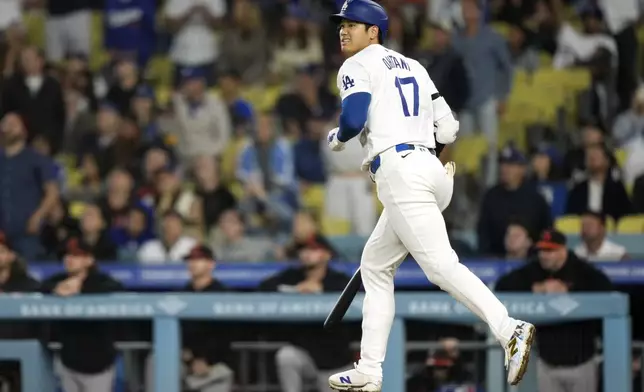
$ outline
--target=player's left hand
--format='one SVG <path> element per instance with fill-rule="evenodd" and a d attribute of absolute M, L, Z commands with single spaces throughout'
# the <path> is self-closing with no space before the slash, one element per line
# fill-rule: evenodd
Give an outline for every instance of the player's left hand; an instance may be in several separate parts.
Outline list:
<path fill-rule="evenodd" d="M 337 135 L 339 131 L 339 127 L 335 128 L 329 132 L 327 139 L 327 144 L 328 142 L 329 148 L 333 151 L 340 151 L 344 150 L 345 146 L 345 143 L 338 140 Z"/>
<path fill-rule="evenodd" d="M 454 177 L 456 168 L 455 162 L 451 161 L 448 161 L 444 166 L 448 175 L 451 177 Z"/>

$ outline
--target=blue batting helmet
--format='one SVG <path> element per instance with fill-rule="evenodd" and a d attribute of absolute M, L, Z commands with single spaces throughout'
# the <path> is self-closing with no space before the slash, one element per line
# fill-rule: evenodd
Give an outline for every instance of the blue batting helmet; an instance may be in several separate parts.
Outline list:
<path fill-rule="evenodd" d="M 386 12 L 382 6 L 371 0 L 346 0 L 343 5 L 339 13 L 330 16 L 330 20 L 335 23 L 338 24 L 344 19 L 366 24 L 378 26 L 383 38 L 386 36 L 388 29 L 388 17 Z"/>

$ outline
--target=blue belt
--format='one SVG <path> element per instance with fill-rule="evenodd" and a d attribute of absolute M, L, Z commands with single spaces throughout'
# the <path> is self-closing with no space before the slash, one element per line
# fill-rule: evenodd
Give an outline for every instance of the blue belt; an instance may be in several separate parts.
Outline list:
<path fill-rule="evenodd" d="M 417 148 L 426 149 L 434 155 L 436 155 L 435 150 L 431 148 L 429 148 L 422 146 L 417 146 L 410 144 L 402 143 L 404 144 L 399 144 L 395 146 L 396 152 L 401 152 L 405 151 L 414 150 Z M 371 174 L 375 174 L 381 164 L 381 158 L 378 154 L 372 161 L 369 166 Z"/>

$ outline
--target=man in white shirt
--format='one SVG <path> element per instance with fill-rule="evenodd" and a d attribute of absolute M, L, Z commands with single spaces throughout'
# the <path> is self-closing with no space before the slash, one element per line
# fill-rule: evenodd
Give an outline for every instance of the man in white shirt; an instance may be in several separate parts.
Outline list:
<path fill-rule="evenodd" d="M 582 215 L 582 224 L 581 233 L 582 241 L 574 250 L 575 255 L 580 258 L 595 262 L 600 261 L 621 261 L 628 258 L 626 248 L 607 239 L 606 234 L 606 216 L 603 214 L 589 211 Z"/>
<path fill-rule="evenodd" d="M 181 263 L 183 259 L 197 243 L 196 239 L 183 235 L 183 219 L 177 212 L 169 211 L 163 217 L 161 228 L 160 238 L 156 239 L 150 240 L 142 245 L 137 254 L 137 258 L 141 264 L 158 264 Z"/>
<path fill-rule="evenodd" d="M 170 52 L 170 56 L 176 67 L 176 75 L 180 75 L 182 67 L 202 68 L 207 71 L 207 80 L 211 86 L 216 79 L 214 74 L 216 63 L 220 53 L 220 37 L 216 31 L 226 13 L 226 0 L 168 0 L 164 10 L 168 26 L 174 33 L 173 43 Z"/>

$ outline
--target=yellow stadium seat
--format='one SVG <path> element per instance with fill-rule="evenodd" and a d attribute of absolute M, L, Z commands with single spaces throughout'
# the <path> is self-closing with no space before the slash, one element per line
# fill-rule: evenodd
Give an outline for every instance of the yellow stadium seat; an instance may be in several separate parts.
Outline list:
<path fill-rule="evenodd" d="M 463 136 L 455 143 L 452 149 L 453 158 L 459 165 L 460 170 L 461 166 L 466 173 L 473 173 L 478 172 L 482 158 L 488 153 L 488 143 L 484 135 L 474 135 L 472 136 Z"/>
<path fill-rule="evenodd" d="M 623 168 L 627 158 L 627 151 L 623 149 L 615 149 L 614 154 L 615 158 L 620 168 Z"/>
<path fill-rule="evenodd" d="M 166 56 L 155 56 L 150 59 L 146 72 L 146 78 L 152 81 L 157 85 L 167 87 L 172 86 L 173 82 L 173 78 L 174 70 L 171 60 Z"/>
<path fill-rule="evenodd" d="M 238 157 L 242 147 L 248 143 L 248 139 L 238 137 L 231 141 L 223 152 L 220 167 L 221 179 L 224 184 L 231 184 L 236 181 L 236 174 Z"/>
<path fill-rule="evenodd" d="M 27 32 L 27 39 L 29 43 L 36 46 L 40 48 L 45 48 L 45 24 L 46 16 L 44 12 L 40 10 L 31 10 L 24 14 L 23 21 L 25 25 Z"/>
<path fill-rule="evenodd" d="M 160 86 L 155 89 L 155 98 L 157 102 L 158 106 L 165 107 L 170 103 L 172 94 L 172 90 L 169 88 L 165 86 Z"/>
<path fill-rule="evenodd" d="M 496 22 L 491 24 L 492 29 L 505 38 L 509 36 L 510 29 L 510 25 L 506 23 L 500 22 Z"/>
<path fill-rule="evenodd" d="M 614 232 L 616 228 L 616 224 L 615 219 L 607 215 L 605 224 L 606 226 L 606 230 L 609 232 Z"/>
<path fill-rule="evenodd" d="M 310 211 L 318 222 L 324 211 L 325 199 L 325 187 L 322 185 L 310 185 L 305 188 L 301 190 L 300 195 L 302 204 L 304 208 Z"/>
<path fill-rule="evenodd" d="M 75 219 L 79 219 L 85 211 L 86 205 L 84 202 L 80 202 L 76 201 L 77 202 L 71 202 L 69 206 L 69 211 L 70 217 L 74 218 Z"/>
<path fill-rule="evenodd" d="M 632 215 L 623 217 L 618 221 L 616 232 L 620 234 L 637 234 L 644 233 L 644 215 Z"/>
<path fill-rule="evenodd" d="M 250 102 L 257 112 L 265 112 L 273 109 L 281 95 L 283 87 L 281 86 L 268 86 L 264 87 L 250 87 L 243 90 L 242 96 Z"/>
<path fill-rule="evenodd" d="M 96 11 L 92 13 L 90 32 L 90 38 L 91 42 L 90 47 L 90 51 L 89 66 L 91 70 L 96 71 L 100 70 L 109 60 L 109 55 L 104 48 L 104 25 L 103 20 L 104 16 L 103 12 Z"/>
<path fill-rule="evenodd" d="M 351 226 L 349 221 L 345 220 L 327 217 L 323 216 L 321 220 L 321 225 L 322 233 L 326 236 L 340 236 L 349 235 L 351 231 Z"/>
<path fill-rule="evenodd" d="M 555 228 L 565 234 L 579 234 L 581 230 L 581 220 L 579 216 L 568 215 L 557 218 L 555 222 Z"/>

